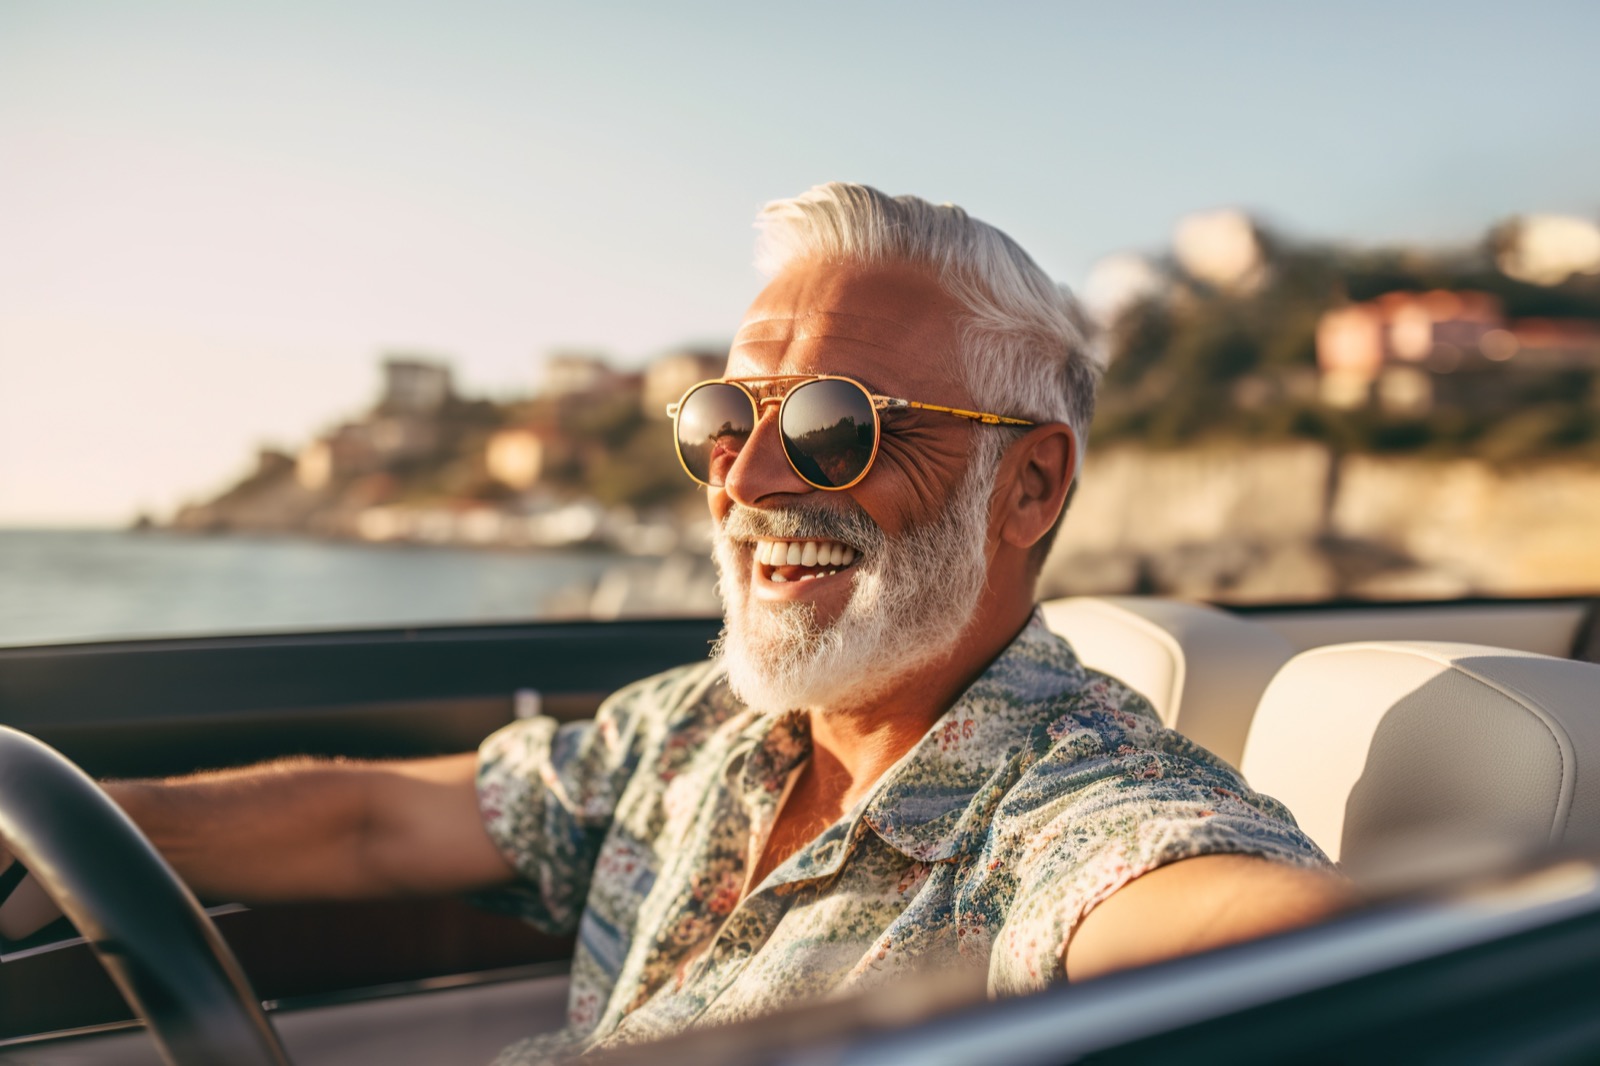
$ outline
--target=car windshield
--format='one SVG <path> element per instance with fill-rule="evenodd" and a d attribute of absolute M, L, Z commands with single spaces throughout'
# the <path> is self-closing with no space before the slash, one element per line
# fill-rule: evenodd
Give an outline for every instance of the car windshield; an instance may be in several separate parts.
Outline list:
<path fill-rule="evenodd" d="M 1344 4 L 1316 12 L 1167 10 L 1158 33 L 1124 13 L 1021 10 L 906 24 L 883 8 L 856 18 L 844 39 L 728 8 L 683 18 L 632 3 L 620 37 L 610 15 L 540 8 L 488 18 L 171 11 L 153 23 L 107 6 L 69 13 L 25 5 L 0 14 L 0 227 L 6 234 L 0 289 L 0 644 L 140 635 L 524 618 L 718 613 L 703 494 L 679 469 L 662 409 L 692 383 L 719 375 L 742 309 L 763 282 L 747 265 L 752 207 L 837 176 L 955 201 L 1007 229 L 1085 299 L 1106 371 L 1078 496 L 1040 584 L 1041 595 L 1142 592 L 1236 602 L 1539 596 L 1600 589 L 1591 533 L 1600 518 L 1600 250 L 1592 143 L 1584 137 L 1589 9 L 1564 4 L 1504 27 L 1474 15 Z M 833 73 L 800 89 L 772 72 L 808 67 L 821 48 Z"/>

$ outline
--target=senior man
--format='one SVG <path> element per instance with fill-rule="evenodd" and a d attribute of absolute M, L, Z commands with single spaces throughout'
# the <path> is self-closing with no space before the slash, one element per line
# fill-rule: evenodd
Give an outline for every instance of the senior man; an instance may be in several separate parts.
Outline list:
<path fill-rule="evenodd" d="M 954 208 L 833 183 L 762 211 L 760 264 L 772 279 L 743 317 L 722 380 L 697 386 L 673 407 L 676 446 L 687 473 L 706 487 L 727 624 L 714 657 L 632 685 L 609 699 L 592 722 L 519 721 L 490 737 L 476 756 L 381 764 L 291 763 L 169 782 L 116 784 L 112 793 L 202 895 L 260 901 L 470 891 L 549 930 L 578 932 L 567 1029 L 507 1055 L 637 1041 L 807 1000 L 866 991 L 911 970 L 964 968 L 984 974 L 993 993 L 1017 993 L 1293 926 L 1328 913 L 1344 895 L 1326 860 L 1278 803 L 1253 793 L 1229 766 L 1160 724 L 1144 700 L 1116 680 L 1085 669 L 1034 612 L 1034 582 L 1078 468 L 1096 382 L 1073 303 L 1009 237 Z"/>

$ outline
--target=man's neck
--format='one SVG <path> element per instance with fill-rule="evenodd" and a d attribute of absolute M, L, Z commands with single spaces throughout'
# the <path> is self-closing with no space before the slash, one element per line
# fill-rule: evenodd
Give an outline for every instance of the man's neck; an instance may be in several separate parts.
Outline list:
<path fill-rule="evenodd" d="M 872 707 L 834 713 L 814 711 L 810 715 L 813 755 L 808 769 L 818 792 L 835 797 L 841 811 L 853 806 L 872 786 L 922 738 L 945 709 L 940 704 L 906 713 L 893 713 L 879 703 Z"/>
<path fill-rule="evenodd" d="M 769 873 L 871 792 L 887 771 L 910 751 L 1026 625 L 1032 610 L 1031 601 L 1003 613 L 980 611 L 957 653 L 913 672 L 880 697 L 858 707 L 813 709 L 809 714 L 813 754 L 796 776 L 749 877 L 746 891 L 762 883 Z"/>
<path fill-rule="evenodd" d="M 912 672 L 879 697 L 864 705 L 840 709 L 813 709 L 809 714 L 813 754 L 808 773 L 819 794 L 838 797 L 839 809 L 846 810 L 866 794 L 881 777 L 929 732 L 933 725 L 1008 646 L 1031 616 L 1031 603 L 1021 610 L 1010 611 L 1005 619 L 976 618 L 963 638 L 964 654 L 952 655 Z"/>

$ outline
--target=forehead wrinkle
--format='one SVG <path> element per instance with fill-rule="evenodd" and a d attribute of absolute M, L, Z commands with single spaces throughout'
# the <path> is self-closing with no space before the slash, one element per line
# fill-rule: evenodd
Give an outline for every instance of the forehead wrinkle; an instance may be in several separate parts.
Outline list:
<path fill-rule="evenodd" d="M 808 333 L 795 338 L 795 343 L 808 342 L 826 342 L 830 341 L 887 351 L 895 350 L 892 345 L 881 343 L 853 335 L 846 335 L 820 332 L 818 333 Z"/>
<path fill-rule="evenodd" d="M 835 308 L 821 308 L 801 310 L 789 313 L 777 312 L 762 312 L 750 314 L 744 321 L 751 322 L 760 322 L 781 321 L 788 322 L 830 317 L 891 322 L 898 325 L 903 324 L 882 314 L 863 314 Z"/>
<path fill-rule="evenodd" d="M 779 336 L 750 338 L 736 337 L 730 352 L 730 367 L 741 354 L 748 358 L 772 357 L 779 366 L 788 364 L 805 372 L 833 372 L 840 368 L 830 365 L 829 352 L 848 361 L 852 353 L 860 354 L 863 350 L 896 354 L 901 347 L 894 343 L 882 343 L 852 334 L 821 332 L 789 332 Z"/>
<path fill-rule="evenodd" d="M 822 342 L 836 342 L 840 344 L 891 352 L 899 350 L 894 345 L 882 343 L 854 336 L 826 333 L 817 333 L 790 337 L 736 339 L 733 348 L 769 348 L 776 345 L 781 345 L 793 348 L 803 345 L 810 347 Z"/>
<path fill-rule="evenodd" d="M 737 333 L 742 334 L 751 327 L 772 326 L 788 327 L 784 331 L 800 340 L 818 337 L 835 338 L 829 328 L 836 319 L 841 326 L 859 322 L 881 327 L 891 327 L 902 335 L 916 332 L 916 325 L 877 314 L 859 314 L 837 310 L 812 310 L 793 314 L 769 314 L 747 317 L 741 324 Z M 854 333 L 836 338 L 873 343 Z M 813 323 L 822 323 L 820 330 L 813 327 Z M 766 333 L 770 331 L 762 329 L 754 332 Z"/>

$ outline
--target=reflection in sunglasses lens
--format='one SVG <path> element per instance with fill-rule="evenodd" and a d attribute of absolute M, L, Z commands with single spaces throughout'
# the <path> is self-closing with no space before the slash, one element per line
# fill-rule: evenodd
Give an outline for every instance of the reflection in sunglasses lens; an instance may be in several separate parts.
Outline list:
<path fill-rule="evenodd" d="M 705 484 L 720 486 L 724 484 L 726 474 L 753 430 L 754 410 L 750 397 L 735 386 L 719 383 L 700 386 L 684 399 L 677 420 L 677 444 L 682 461 L 693 476 Z"/>
<path fill-rule="evenodd" d="M 781 428 L 785 449 L 801 476 L 819 487 L 834 488 L 848 485 L 860 477 L 873 455 L 875 422 L 870 399 L 862 389 L 849 382 L 837 380 L 820 380 L 803 384 L 790 393 L 783 408 Z"/>

